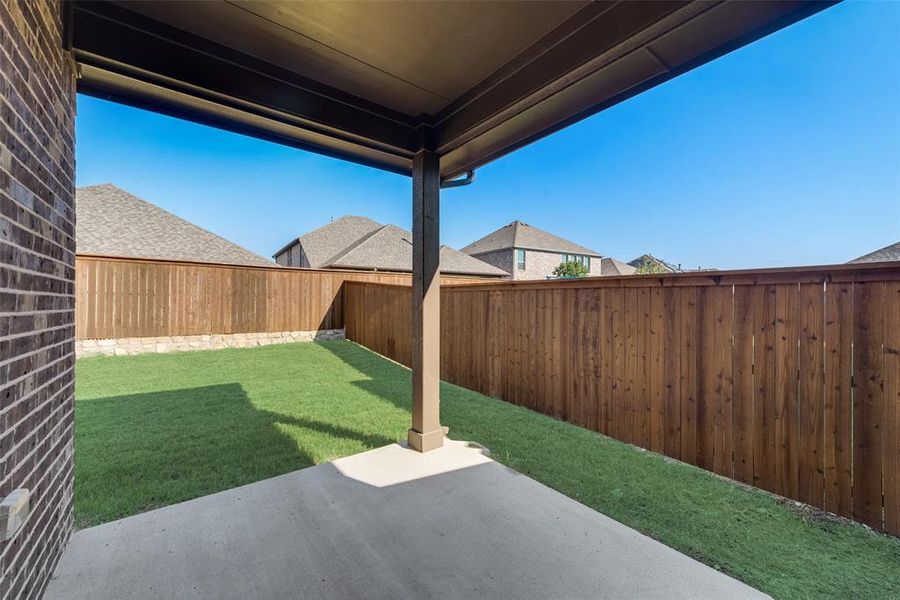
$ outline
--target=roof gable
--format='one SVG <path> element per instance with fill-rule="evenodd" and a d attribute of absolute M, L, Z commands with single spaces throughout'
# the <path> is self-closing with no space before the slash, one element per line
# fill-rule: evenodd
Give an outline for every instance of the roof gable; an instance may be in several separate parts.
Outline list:
<path fill-rule="evenodd" d="M 391 224 L 383 225 L 365 217 L 348 215 L 298 238 L 311 267 L 323 268 L 372 269 L 379 270 L 409 272 L 412 268 L 412 234 L 406 230 Z M 440 269 L 445 273 L 507 277 L 507 272 L 446 246 L 441 246 Z"/>
<path fill-rule="evenodd" d="M 385 225 L 380 227 L 375 231 L 347 247 L 344 251 L 330 261 L 329 266 L 341 268 L 372 268 L 380 270 L 410 270 L 412 262 L 412 243 L 411 234 L 393 225 Z"/>
<path fill-rule="evenodd" d="M 514 248 L 520 248 L 553 252 L 585 255 L 595 257 L 600 257 L 600 253 L 518 220 L 516 220 L 463 248 L 462 252 L 473 255 Z"/>
<path fill-rule="evenodd" d="M 324 268 L 332 263 L 352 245 L 359 242 L 367 236 L 379 229 L 382 225 L 366 217 L 351 215 L 345 215 L 325 225 L 307 233 L 294 240 L 277 252 L 276 256 L 299 242 L 301 245 L 311 268 Z"/>
<path fill-rule="evenodd" d="M 171 260 L 178 260 L 260 266 L 274 266 L 271 261 L 123 190 L 112 184 L 76 188 L 76 253 Z"/>
<path fill-rule="evenodd" d="M 640 256 L 628 262 L 629 265 L 636 268 L 640 268 L 646 262 L 656 265 L 661 268 L 670 273 L 685 272 L 680 265 L 671 264 L 648 253 Z"/>
<path fill-rule="evenodd" d="M 610 257 L 605 257 L 601 259 L 601 276 L 607 276 L 630 275 L 635 274 L 636 268 L 631 265 Z"/>

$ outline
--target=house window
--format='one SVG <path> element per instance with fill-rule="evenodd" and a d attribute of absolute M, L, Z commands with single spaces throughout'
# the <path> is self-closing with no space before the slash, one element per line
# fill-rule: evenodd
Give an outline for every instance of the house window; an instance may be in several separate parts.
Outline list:
<path fill-rule="evenodd" d="M 291 250 L 290 249 L 287 253 L 287 266 L 292 266 L 292 262 L 293 254 Z"/>
<path fill-rule="evenodd" d="M 561 254 L 561 262 L 565 263 L 568 262 L 572 262 L 582 264 L 590 271 L 590 257 L 588 256 L 568 254 Z"/>
<path fill-rule="evenodd" d="M 525 249 L 516 249 L 516 266 L 517 270 L 525 270 L 526 267 L 525 262 Z"/>

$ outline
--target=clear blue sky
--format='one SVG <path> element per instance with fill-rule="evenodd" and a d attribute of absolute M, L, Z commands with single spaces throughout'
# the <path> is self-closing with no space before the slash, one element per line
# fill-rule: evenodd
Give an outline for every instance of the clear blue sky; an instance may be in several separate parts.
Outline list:
<path fill-rule="evenodd" d="M 479 169 L 475 185 L 443 193 L 442 241 L 458 248 L 517 218 L 624 261 L 646 252 L 686 266 L 729 268 L 838 263 L 900 240 L 900 2 L 845 2 Z M 111 182 L 266 257 L 294 237 L 344 214 L 358 214 L 410 228 L 410 179 L 87 97 L 79 96 L 77 124 L 77 185 Z"/>

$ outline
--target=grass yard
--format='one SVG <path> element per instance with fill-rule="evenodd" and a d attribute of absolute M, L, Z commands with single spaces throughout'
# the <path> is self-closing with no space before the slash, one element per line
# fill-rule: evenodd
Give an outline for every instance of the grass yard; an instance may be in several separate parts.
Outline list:
<path fill-rule="evenodd" d="M 76 364 L 76 523 L 85 527 L 288 472 L 404 439 L 409 425 L 410 377 L 407 370 L 349 342 L 323 342 L 261 347 L 254 349 L 83 359 Z M 595 509 L 778 598 L 900 598 L 900 540 L 854 525 L 803 513 L 763 493 L 745 489 L 704 471 L 453 385 L 442 384 L 442 419 L 454 438 L 478 442 L 490 448 L 495 459 Z"/>

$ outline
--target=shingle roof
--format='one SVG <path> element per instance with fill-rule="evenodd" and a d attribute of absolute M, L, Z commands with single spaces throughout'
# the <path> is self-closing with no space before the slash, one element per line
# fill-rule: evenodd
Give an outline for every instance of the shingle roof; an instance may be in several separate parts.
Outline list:
<path fill-rule="evenodd" d="M 601 258 L 601 276 L 631 275 L 636 272 L 636 268 L 633 266 L 613 258 L 607 257 Z"/>
<path fill-rule="evenodd" d="M 900 261 L 900 241 L 849 261 L 849 263 L 881 262 L 894 261 Z"/>
<path fill-rule="evenodd" d="M 686 272 L 680 266 L 669 263 L 650 254 L 644 254 L 628 262 L 629 265 L 633 267 L 638 268 L 642 266 L 646 260 L 663 268 L 666 272 L 673 273 Z"/>
<path fill-rule="evenodd" d="M 350 215 L 346 215 L 293 240 L 274 254 L 273 258 L 277 256 L 297 243 L 301 243 L 311 267 L 316 268 L 323 268 L 331 263 L 338 257 L 347 250 L 350 244 L 360 241 L 366 236 L 381 228 L 381 224 L 365 217 Z"/>
<path fill-rule="evenodd" d="M 601 256 L 598 252 L 577 244 L 538 228 L 517 220 L 491 233 L 463 248 L 462 252 L 471 255 L 475 255 L 504 249 L 519 248 L 585 255 L 595 257 Z"/>
<path fill-rule="evenodd" d="M 76 253 L 173 260 L 180 260 L 260 266 L 274 266 L 272 262 L 223 238 L 174 215 L 111 184 L 76 188 Z"/>
<path fill-rule="evenodd" d="M 394 225 L 382 225 L 368 218 L 348 215 L 304 235 L 280 250 L 278 254 L 297 243 L 301 244 L 311 268 L 342 268 L 410 272 L 412 267 L 412 233 Z M 441 246 L 440 267 L 443 273 L 496 276 L 508 276 L 507 272 L 446 246 Z"/>

